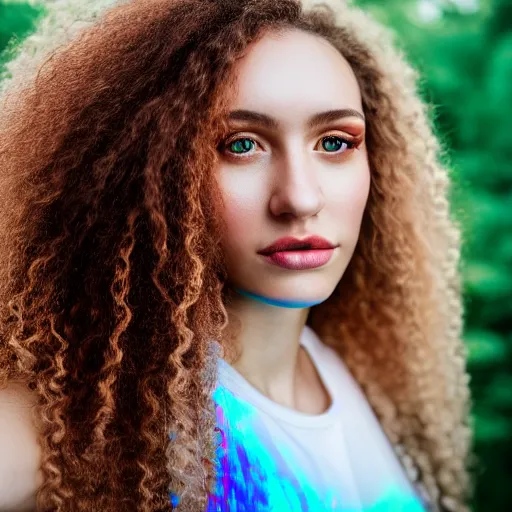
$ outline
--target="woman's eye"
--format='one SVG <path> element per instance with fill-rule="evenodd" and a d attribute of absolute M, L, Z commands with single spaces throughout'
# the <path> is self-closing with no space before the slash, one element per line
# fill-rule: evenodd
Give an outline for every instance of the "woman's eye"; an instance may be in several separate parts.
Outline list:
<path fill-rule="evenodd" d="M 255 141 L 249 138 L 240 138 L 232 141 L 227 144 L 227 146 L 233 153 L 238 154 L 243 154 L 249 151 L 255 143 Z"/>
<path fill-rule="evenodd" d="M 341 154 L 346 152 L 357 146 L 357 142 L 341 137 L 333 135 L 329 135 L 320 139 L 321 144 L 326 153 Z M 231 155 L 240 155 L 243 159 L 243 155 L 250 153 L 253 148 L 259 144 L 254 140 L 247 137 L 239 137 L 241 138 L 234 139 L 224 144 L 224 149 L 228 151 Z"/>
<path fill-rule="evenodd" d="M 321 144 L 323 148 L 329 153 L 333 153 L 337 154 L 340 153 L 344 153 L 348 150 L 353 149 L 357 144 L 356 142 L 351 140 L 340 137 L 339 136 L 329 135 L 321 139 Z M 345 146 L 344 150 L 341 149 Z"/>

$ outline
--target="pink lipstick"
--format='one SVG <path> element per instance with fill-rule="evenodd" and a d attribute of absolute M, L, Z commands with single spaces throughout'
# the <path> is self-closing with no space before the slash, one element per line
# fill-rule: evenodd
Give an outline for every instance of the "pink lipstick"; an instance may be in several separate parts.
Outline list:
<path fill-rule="evenodd" d="M 280 238 L 264 249 L 258 252 L 270 263 L 287 269 L 300 270 L 319 267 L 326 264 L 331 258 L 337 245 L 333 244 L 324 238 L 319 236 L 310 236 L 301 240 L 293 237 L 288 237 Z"/>
<path fill-rule="evenodd" d="M 273 253 L 269 255 L 264 255 L 264 258 L 271 263 L 288 269 L 299 270 L 315 268 L 326 264 L 330 260 L 335 249 L 314 250 L 284 251 Z"/>

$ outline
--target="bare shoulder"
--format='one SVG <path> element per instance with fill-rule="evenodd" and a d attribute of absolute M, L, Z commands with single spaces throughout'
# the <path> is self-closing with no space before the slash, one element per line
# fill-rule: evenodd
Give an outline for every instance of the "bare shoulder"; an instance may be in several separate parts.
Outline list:
<path fill-rule="evenodd" d="M 20 382 L 11 382 L 4 388 L 0 389 L 0 511 L 23 511 L 27 512 L 35 510 L 35 496 L 37 488 L 41 482 L 41 476 L 39 471 L 40 459 L 40 450 L 37 430 L 35 424 L 33 411 L 36 400 L 35 396 L 25 384 Z"/>

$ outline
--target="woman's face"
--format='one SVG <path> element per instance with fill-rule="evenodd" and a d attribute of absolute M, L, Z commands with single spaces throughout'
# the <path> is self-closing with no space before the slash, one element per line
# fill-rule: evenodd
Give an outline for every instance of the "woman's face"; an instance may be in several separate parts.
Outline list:
<path fill-rule="evenodd" d="M 370 175 L 365 144 L 365 124 L 359 87 L 351 67 L 335 48 L 321 38 L 298 31 L 289 31 L 282 35 L 268 34 L 250 47 L 248 52 L 237 64 L 237 90 L 232 100 L 230 131 L 219 148 L 220 157 L 217 175 L 224 199 L 224 212 L 228 230 L 223 246 L 230 283 L 248 292 L 272 299 L 320 303 L 330 296 L 345 271 L 355 248 L 369 191 Z M 257 253 L 281 237 L 292 236 L 302 239 L 310 235 L 319 235 L 337 247 L 322 255 L 332 255 L 327 262 L 313 268 L 285 268 Z M 329 110 L 349 110 L 349 112 L 311 124 L 317 115 Z M 293 265 L 309 257 L 304 252 L 284 255 L 283 259 Z"/>

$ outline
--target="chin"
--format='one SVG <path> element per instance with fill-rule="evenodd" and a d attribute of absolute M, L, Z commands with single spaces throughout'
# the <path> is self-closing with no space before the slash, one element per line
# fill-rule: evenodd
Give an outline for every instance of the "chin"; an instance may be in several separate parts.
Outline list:
<path fill-rule="evenodd" d="M 272 302 L 291 307 L 310 307 L 323 302 L 328 299 L 333 292 L 339 280 L 316 275 L 314 276 L 299 276 L 293 279 L 280 279 L 273 277 L 270 281 L 265 279 L 253 284 L 249 283 L 234 285 L 234 287 L 238 292 L 247 297 L 264 302 Z"/>

